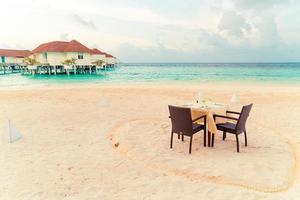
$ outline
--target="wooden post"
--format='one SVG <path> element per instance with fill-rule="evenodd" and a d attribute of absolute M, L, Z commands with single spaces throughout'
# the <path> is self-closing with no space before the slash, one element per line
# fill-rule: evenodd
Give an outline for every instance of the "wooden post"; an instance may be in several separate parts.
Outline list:
<path fill-rule="evenodd" d="M 67 74 L 69 77 L 70 73 L 69 69 L 66 69 Z"/>
<path fill-rule="evenodd" d="M 89 66 L 89 71 L 91 75 L 92 73 L 91 66 Z"/>
<path fill-rule="evenodd" d="M 57 72 L 56 65 L 54 65 L 54 74 L 56 75 Z"/>
<path fill-rule="evenodd" d="M 76 65 L 74 65 L 74 73 L 76 76 L 76 72 L 77 68 Z"/>

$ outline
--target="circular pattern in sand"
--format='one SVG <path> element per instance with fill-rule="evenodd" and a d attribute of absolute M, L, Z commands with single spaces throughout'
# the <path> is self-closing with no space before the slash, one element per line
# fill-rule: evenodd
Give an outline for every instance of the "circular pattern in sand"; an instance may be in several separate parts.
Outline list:
<path fill-rule="evenodd" d="M 205 181 L 213 183 L 240 187 L 261 192 L 281 192 L 287 190 L 294 182 L 296 174 L 296 152 L 292 143 L 269 128 L 259 128 L 248 131 L 250 136 L 249 146 L 244 148 L 243 135 L 240 136 L 241 153 L 236 153 L 235 142 L 235 138 L 228 136 L 227 140 L 223 142 L 218 134 L 216 138 L 215 148 L 203 147 L 203 133 L 198 133 L 194 136 L 193 145 L 193 151 L 191 155 L 188 154 L 189 137 L 183 142 L 177 139 L 177 135 L 174 135 L 174 140 L 173 149 L 169 149 L 170 135 L 170 124 L 157 119 L 135 119 L 117 123 L 113 129 L 109 132 L 109 138 L 111 141 L 113 148 L 137 164 L 148 169 L 163 173 L 163 174 L 181 176 L 193 181 Z M 283 166 L 282 162 L 287 164 Z M 252 131 L 257 133 L 251 133 Z"/>

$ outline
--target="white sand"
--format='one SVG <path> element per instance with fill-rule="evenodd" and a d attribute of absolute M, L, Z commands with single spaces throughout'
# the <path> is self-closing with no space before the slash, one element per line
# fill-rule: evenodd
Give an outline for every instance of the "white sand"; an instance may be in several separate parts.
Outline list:
<path fill-rule="evenodd" d="M 3 135 L 10 118 L 24 136 L 21 140 L 11 144 L 1 141 L 0 146 L 0 199 L 8 200 L 39 199 L 188 199 L 279 199 L 300 199 L 299 169 L 300 121 L 300 86 L 280 85 L 265 86 L 260 84 L 208 84 L 191 85 L 183 84 L 128 86 L 86 86 L 25 89 L 0 91 L 0 130 Z M 174 136 L 174 148 L 169 150 L 170 132 L 170 123 L 168 117 L 167 104 L 182 104 L 193 101 L 195 94 L 200 90 L 217 102 L 228 103 L 233 93 L 237 90 L 242 104 L 253 102 L 254 106 L 248 124 L 248 147 L 244 147 L 243 135 L 240 135 L 241 153 L 236 153 L 235 137 L 229 134 L 225 142 L 221 140 L 221 133 L 217 135 L 214 149 L 203 147 L 203 133 L 195 135 L 192 154 L 188 155 L 188 139 L 183 143 Z"/>

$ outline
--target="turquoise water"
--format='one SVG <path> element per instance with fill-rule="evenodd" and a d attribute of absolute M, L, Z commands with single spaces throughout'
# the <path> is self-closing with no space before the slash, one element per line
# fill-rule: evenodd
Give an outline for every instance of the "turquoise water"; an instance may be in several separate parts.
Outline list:
<path fill-rule="evenodd" d="M 300 63 L 149 63 L 133 64 L 128 63 L 124 64 L 119 64 L 115 70 L 105 72 L 95 75 L 61 75 L 34 75 L 36 76 L 29 75 L 13 74 L 0 76 L 0 87 L 15 87 L 30 86 L 64 84 L 74 84 L 93 83 L 97 84 L 112 83 L 124 84 L 128 83 L 163 82 L 170 81 L 177 82 L 175 81 L 220 82 L 246 81 L 281 83 L 300 83 Z"/>

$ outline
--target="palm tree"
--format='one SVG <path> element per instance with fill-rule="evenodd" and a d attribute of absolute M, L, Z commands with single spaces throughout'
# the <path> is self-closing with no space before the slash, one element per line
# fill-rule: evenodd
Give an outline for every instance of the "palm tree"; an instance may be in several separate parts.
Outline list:
<path fill-rule="evenodd" d="M 27 69 L 30 70 L 33 75 L 35 74 L 35 70 L 37 70 L 37 65 L 40 64 L 35 58 L 26 57 L 23 61 L 23 62 L 27 64 Z"/>
<path fill-rule="evenodd" d="M 100 59 L 98 60 L 97 60 L 91 63 L 94 64 L 97 66 L 104 66 L 102 65 L 106 62 L 105 61 Z"/>
<path fill-rule="evenodd" d="M 4 63 L 0 63 L 0 69 L 5 71 L 5 67 Z"/>
<path fill-rule="evenodd" d="M 66 66 L 63 68 L 67 71 L 66 72 L 68 76 L 70 74 L 70 70 L 74 67 L 71 67 L 76 64 L 76 59 L 74 58 L 70 58 L 72 59 L 67 59 L 61 63 Z M 75 66 L 74 73 L 76 73 L 76 68 Z"/>
<path fill-rule="evenodd" d="M 67 65 L 68 66 L 77 64 L 76 63 L 76 59 L 74 58 L 70 58 L 72 59 L 67 59 L 62 62 L 63 65 Z"/>
<path fill-rule="evenodd" d="M 33 66 L 34 65 L 41 64 L 34 58 L 26 57 L 28 58 L 26 58 L 22 61 L 28 65 Z"/>
<path fill-rule="evenodd" d="M 100 59 L 97 60 L 91 63 L 94 64 L 97 66 L 100 66 L 102 69 L 103 65 L 104 63 L 105 65 L 105 61 Z"/>

